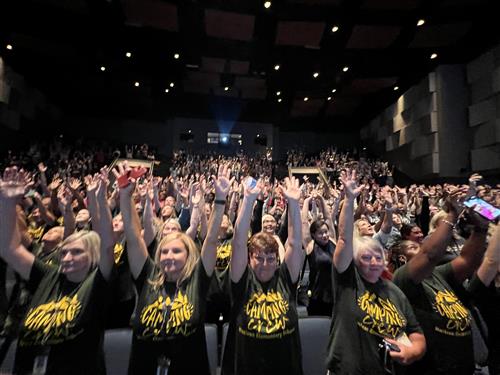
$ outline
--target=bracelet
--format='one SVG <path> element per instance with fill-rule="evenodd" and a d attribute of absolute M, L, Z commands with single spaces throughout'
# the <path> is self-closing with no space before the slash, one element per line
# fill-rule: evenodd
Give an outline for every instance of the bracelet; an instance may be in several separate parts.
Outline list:
<path fill-rule="evenodd" d="M 455 228 L 456 224 L 453 223 L 445 219 L 442 219 L 441 221 L 447 224 L 453 229 Z"/>
<path fill-rule="evenodd" d="M 214 201 L 215 204 L 224 205 L 226 204 L 226 200 L 219 199 L 218 201 L 217 199 L 215 200 Z"/>

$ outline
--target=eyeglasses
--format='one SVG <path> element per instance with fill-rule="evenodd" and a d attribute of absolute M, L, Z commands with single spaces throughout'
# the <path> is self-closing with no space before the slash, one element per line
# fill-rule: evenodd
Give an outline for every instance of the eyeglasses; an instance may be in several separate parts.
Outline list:
<path fill-rule="evenodd" d="M 383 263 L 384 261 L 383 257 L 380 255 L 364 254 L 360 256 L 360 259 L 364 262 L 369 263 L 374 258 L 377 264 L 378 263 Z"/>
<path fill-rule="evenodd" d="M 255 253 L 253 253 L 252 256 L 257 263 L 262 264 L 263 264 L 266 262 L 270 265 L 276 264 L 277 260 L 277 259 L 276 255 L 263 256 L 263 255 Z"/>

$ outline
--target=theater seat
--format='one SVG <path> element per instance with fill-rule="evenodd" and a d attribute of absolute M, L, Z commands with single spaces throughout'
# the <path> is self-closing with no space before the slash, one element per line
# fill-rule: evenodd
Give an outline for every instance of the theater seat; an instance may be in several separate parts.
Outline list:
<path fill-rule="evenodd" d="M 13 373 L 15 355 L 16 353 L 17 344 L 17 340 L 13 340 L 9 347 L 4 359 L 0 367 L 0 374 L 9 374 Z M 1 339 L 0 344 L 3 345 L 5 339 Z"/>
<path fill-rule="evenodd" d="M 132 340 L 132 330 L 127 328 L 123 328 L 119 329 L 105 330 L 104 343 L 104 351 L 106 367 L 108 375 L 114 375 L 127 374 Z"/>
<path fill-rule="evenodd" d="M 326 367 L 325 363 L 327 351 L 326 352 L 327 347 L 330 327 L 330 318 L 324 317 L 308 317 L 299 319 L 299 327 L 302 350 L 302 359 L 304 375 L 324 375 L 326 372 Z"/>
<path fill-rule="evenodd" d="M 218 362 L 218 345 L 217 328 L 216 324 L 205 324 L 205 330 L 207 350 L 210 369 L 211 375 L 216 375 L 217 366 Z"/>

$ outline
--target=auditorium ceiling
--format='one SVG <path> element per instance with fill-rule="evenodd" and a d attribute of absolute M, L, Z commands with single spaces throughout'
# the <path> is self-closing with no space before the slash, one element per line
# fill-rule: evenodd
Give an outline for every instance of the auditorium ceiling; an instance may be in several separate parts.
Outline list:
<path fill-rule="evenodd" d="M 395 100 L 402 92 L 440 64 L 466 63 L 499 41 L 500 22 L 494 5 L 499 1 L 473 0 L 275 0 L 271 2 L 235 0 L 203 1 L 118 0 L 11 0 L 0 4 L 0 54 L 11 68 L 24 76 L 29 84 L 38 88 L 65 113 L 101 117 L 125 117 L 159 120 L 176 116 L 188 116 L 274 123 L 285 129 L 355 130 Z"/>

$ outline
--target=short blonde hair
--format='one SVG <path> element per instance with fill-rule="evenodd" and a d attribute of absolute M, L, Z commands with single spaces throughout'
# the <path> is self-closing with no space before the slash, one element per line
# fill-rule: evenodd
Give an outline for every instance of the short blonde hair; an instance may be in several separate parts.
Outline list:
<path fill-rule="evenodd" d="M 177 281 L 177 287 L 185 280 L 190 277 L 200 257 L 200 253 L 198 248 L 191 237 L 181 232 L 174 232 L 168 234 L 161 240 L 156 249 L 154 260 L 156 266 L 160 265 L 161 248 L 173 240 L 180 240 L 186 248 L 188 255 L 186 262 L 178 280 Z M 162 286 L 165 280 L 165 273 L 161 269 L 150 282 L 156 289 Z"/>
<path fill-rule="evenodd" d="M 440 221 L 446 218 L 448 214 L 445 211 L 441 210 L 432 216 L 432 217 L 429 224 L 429 234 L 433 233 L 437 228 Z"/>
<path fill-rule="evenodd" d="M 379 252 L 382 256 L 385 264 L 386 260 L 386 256 L 385 251 L 383 247 L 378 240 L 370 237 L 363 237 L 359 236 L 354 238 L 353 245 L 353 259 L 357 262 L 361 253 L 366 250 L 369 250 Z"/>
<path fill-rule="evenodd" d="M 92 270 L 99 264 L 100 258 L 100 251 L 101 241 L 100 237 L 97 232 L 93 231 L 83 230 L 82 231 L 76 232 L 72 234 L 62 241 L 59 245 L 59 254 L 61 249 L 65 246 L 78 240 L 82 241 L 84 249 L 89 255 Z"/>

